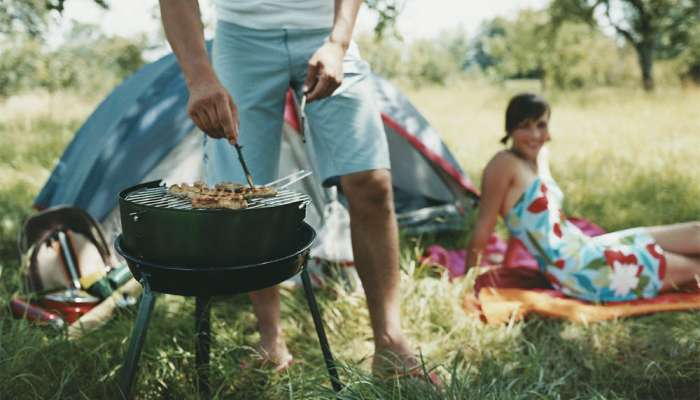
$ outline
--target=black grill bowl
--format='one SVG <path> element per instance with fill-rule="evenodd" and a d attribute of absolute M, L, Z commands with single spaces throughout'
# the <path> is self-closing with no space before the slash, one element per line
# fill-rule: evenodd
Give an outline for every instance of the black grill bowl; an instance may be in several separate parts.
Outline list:
<path fill-rule="evenodd" d="M 115 248 L 119 254 L 125 258 L 130 269 L 135 278 L 140 281 L 145 277 L 152 291 L 187 296 L 204 296 L 227 295 L 247 292 L 273 286 L 295 275 L 301 270 L 308 255 L 316 234 L 313 228 L 304 222 L 299 226 L 295 235 L 288 239 L 288 243 L 294 243 L 293 246 L 281 246 L 287 248 L 287 255 L 282 257 L 253 264 L 232 265 L 224 267 L 189 266 L 187 267 L 162 265 L 144 260 L 131 254 L 123 247 L 124 241 L 122 234 L 115 241 Z"/>
<path fill-rule="evenodd" d="M 123 236 L 122 248 L 129 254 L 137 258 L 161 265 L 188 268 L 228 267 L 234 263 L 238 265 L 256 264 L 266 260 L 276 259 L 290 255 L 288 250 L 306 215 L 306 202 L 297 201 L 271 207 L 238 210 L 214 209 L 177 209 L 140 204 L 126 199 L 129 193 L 145 188 L 157 188 L 161 181 L 151 181 L 122 191 L 119 196 L 119 203 Z"/>

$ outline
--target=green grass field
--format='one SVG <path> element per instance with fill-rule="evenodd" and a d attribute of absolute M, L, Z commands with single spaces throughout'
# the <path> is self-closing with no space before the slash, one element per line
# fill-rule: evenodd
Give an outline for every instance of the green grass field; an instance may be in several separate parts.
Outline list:
<path fill-rule="evenodd" d="M 440 391 L 421 381 L 377 381 L 368 373 L 373 344 L 362 292 L 350 291 L 339 282 L 317 292 L 334 354 L 342 366 L 341 377 L 346 386 L 339 399 L 700 399 L 700 312 L 669 313 L 586 326 L 537 318 L 500 327 L 486 326 L 460 309 L 461 297 L 472 289 L 473 275 L 452 283 L 416 263 L 426 243 L 441 238 L 406 238 L 402 240 L 402 284 L 404 328 L 420 348 L 428 368 L 436 368 L 447 385 Z M 552 94 L 552 170 L 567 196 L 565 210 L 569 215 L 584 216 L 608 230 L 700 219 L 700 119 L 697 112 L 700 90 L 663 89 L 652 95 L 626 89 L 601 89 L 589 92 Z M 0 105 L 0 336 L 0 399 L 90 399 L 117 398 L 113 382 L 119 371 L 136 310 L 121 311 L 107 326 L 72 343 L 50 330 L 12 319 L 4 306 L 20 288 L 15 240 L 21 223 L 31 211 L 29 205 L 77 128 L 99 101 L 61 93 L 51 98 L 37 94 L 13 98 Z M 258 337 L 251 308 L 245 295 L 217 299 L 214 305 L 211 380 L 218 399 L 333 399 L 312 325 L 301 291 L 283 290 L 284 329 L 297 362 L 285 375 L 239 367 L 241 361 L 250 358 Z M 503 129 L 503 111 L 511 94 L 524 89 L 538 89 L 526 83 L 491 86 L 477 82 L 454 82 L 447 86 L 406 90 L 413 102 L 439 130 L 469 175 L 478 184 L 481 167 L 499 147 Z M 136 392 L 141 399 L 196 399 L 193 334 L 194 299 L 160 295 L 142 355 Z"/>

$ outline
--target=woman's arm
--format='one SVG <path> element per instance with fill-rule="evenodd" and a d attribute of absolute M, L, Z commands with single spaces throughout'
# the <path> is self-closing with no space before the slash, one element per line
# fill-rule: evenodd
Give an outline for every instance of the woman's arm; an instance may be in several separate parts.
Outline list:
<path fill-rule="evenodd" d="M 481 254 L 494 230 L 501 207 L 514 177 L 514 166 L 513 161 L 506 155 L 502 154 L 498 154 L 487 164 L 482 177 L 482 191 L 476 223 L 467 248 L 467 253 L 466 268 L 478 265 Z"/>

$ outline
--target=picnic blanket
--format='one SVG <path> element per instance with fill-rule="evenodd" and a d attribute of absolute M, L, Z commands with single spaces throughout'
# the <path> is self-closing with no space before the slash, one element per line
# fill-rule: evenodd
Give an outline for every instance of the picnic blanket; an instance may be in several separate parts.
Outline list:
<path fill-rule="evenodd" d="M 641 299 L 632 301 L 597 304 L 567 297 L 550 287 L 542 275 L 528 268 L 511 268 L 497 267 L 489 270 L 478 277 L 474 292 L 466 295 L 463 301 L 464 312 L 477 316 L 487 324 L 501 324 L 513 320 L 520 320 L 532 314 L 584 323 L 662 312 L 700 309 L 700 290 L 695 283 L 680 291 L 664 293 L 652 299 Z"/>
<path fill-rule="evenodd" d="M 562 293 L 553 289 L 547 282 L 534 259 L 516 239 L 507 242 L 495 235 L 490 239 L 481 261 L 481 265 L 485 271 L 475 279 L 474 292 L 466 295 L 462 305 L 465 312 L 477 316 L 487 324 L 500 324 L 513 320 L 519 320 L 533 314 L 585 323 L 660 312 L 700 309 L 700 290 L 696 284 L 689 285 L 678 292 L 664 293 L 653 299 L 643 299 L 625 302 L 598 304 L 567 297 Z M 452 280 L 465 274 L 466 250 L 448 250 L 435 245 L 428 248 L 422 262 L 444 267 Z M 568 218 L 586 233 L 593 236 L 605 233 L 603 229 L 587 220 L 576 218 Z"/>

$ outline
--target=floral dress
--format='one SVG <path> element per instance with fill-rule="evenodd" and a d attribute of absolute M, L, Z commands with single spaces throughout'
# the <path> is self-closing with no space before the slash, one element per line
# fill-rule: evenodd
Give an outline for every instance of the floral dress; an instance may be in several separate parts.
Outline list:
<path fill-rule="evenodd" d="M 588 236 L 572 223 L 566 220 L 561 210 L 563 193 L 551 176 L 540 175 L 527 189 L 505 217 L 505 222 L 512 235 L 524 245 L 535 258 L 546 278 L 553 287 L 568 296 L 594 302 L 622 301 L 655 297 L 660 291 L 666 268 L 666 261 L 663 251 L 644 228 L 634 228 L 593 237 Z"/>

